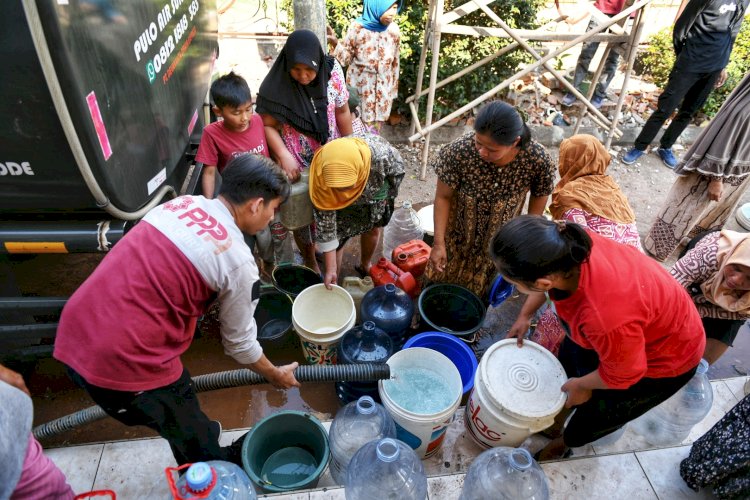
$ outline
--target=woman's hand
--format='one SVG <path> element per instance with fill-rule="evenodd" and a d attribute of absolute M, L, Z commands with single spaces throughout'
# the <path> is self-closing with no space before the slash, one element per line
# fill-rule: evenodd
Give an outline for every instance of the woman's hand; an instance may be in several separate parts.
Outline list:
<path fill-rule="evenodd" d="M 722 69 L 720 75 L 715 84 L 715 88 L 719 88 L 723 86 L 727 79 L 728 75 L 727 71 L 726 69 Z"/>
<path fill-rule="evenodd" d="M 330 25 L 326 25 L 326 36 L 328 43 L 331 48 L 335 48 L 338 44 L 338 39 L 336 36 L 334 31 Z"/>
<path fill-rule="evenodd" d="M 446 249 L 444 244 L 434 244 L 431 250 L 430 257 L 430 263 L 435 270 L 440 273 L 444 272 L 445 268 L 447 264 L 447 254 Z"/>
<path fill-rule="evenodd" d="M 30 393 L 24 382 L 22 375 L 0 364 L 0 380 L 20 390 L 30 396 Z"/>
<path fill-rule="evenodd" d="M 723 191 L 723 183 L 721 179 L 712 179 L 708 186 L 708 196 L 709 200 L 714 201 L 719 201 L 722 195 Z"/>
<path fill-rule="evenodd" d="M 528 316 L 522 313 L 520 313 L 517 319 L 511 327 L 505 338 L 516 338 L 518 347 L 521 347 L 526 334 L 531 326 L 531 317 Z"/>
<path fill-rule="evenodd" d="M 583 404 L 591 398 L 592 394 L 592 390 L 585 387 L 582 383 L 580 378 L 574 378 L 571 378 L 562 385 L 561 390 L 562 391 L 567 393 L 567 400 L 565 404 L 566 409 Z"/>
<path fill-rule="evenodd" d="M 292 154 L 288 152 L 286 154 L 282 154 L 278 157 L 279 163 L 282 169 L 286 174 L 290 182 L 293 183 L 297 181 L 300 177 L 300 172 L 296 161 Z"/>

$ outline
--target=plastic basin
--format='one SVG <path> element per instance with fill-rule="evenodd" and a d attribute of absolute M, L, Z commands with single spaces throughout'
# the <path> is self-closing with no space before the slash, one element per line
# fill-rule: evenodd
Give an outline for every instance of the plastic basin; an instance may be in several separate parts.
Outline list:
<path fill-rule="evenodd" d="M 316 272 L 309 268 L 301 265 L 293 264 L 284 264 L 276 266 L 272 272 L 272 278 L 274 287 L 278 290 L 294 298 L 307 288 L 313 285 L 318 284 L 323 282 L 322 278 Z"/>
<path fill-rule="evenodd" d="M 431 285 L 423 290 L 418 299 L 418 305 L 420 316 L 429 326 L 435 330 L 461 337 L 469 336 L 475 333 L 482 325 L 486 311 L 483 303 L 472 291 L 458 285 L 440 283 Z"/>

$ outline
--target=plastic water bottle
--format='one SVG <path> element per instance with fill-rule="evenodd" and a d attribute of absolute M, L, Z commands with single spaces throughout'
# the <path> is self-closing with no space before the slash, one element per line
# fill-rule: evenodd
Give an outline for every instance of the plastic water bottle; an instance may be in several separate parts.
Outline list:
<path fill-rule="evenodd" d="M 202 499 L 213 500 L 255 500 L 257 496 L 254 488 L 247 474 L 239 467 L 233 463 L 222 461 L 209 461 L 207 462 L 196 462 L 190 466 L 185 474 L 174 484 L 172 477 L 168 475 L 174 497 L 178 500 L 198 497 Z"/>
<path fill-rule="evenodd" d="M 528 451 L 522 448 L 496 447 L 485 451 L 478 456 L 471 465 L 465 477 L 460 500 L 545 500 L 549 498 L 549 490 L 545 474 Z"/>
<path fill-rule="evenodd" d="M 346 364 L 362 364 L 385 363 L 395 350 L 394 344 L 390 336 L 371 321 L 365 321 L 361 327 L 355 327 L 345 333 L 338 346 L 338 362 Z M 371 396 L 376 402 L 380 402 L 377 382 L 342 382 L 335 383 L 337 396 L 343 406 L 363 396 Z"/>
<path fill-rule="evenodd" d="M 394 346 L 398 349 L 403 345 L 405 333 L 411 324 L 414 311 L 414 303 L 406 292 L 392 284 L 387 284 L 383 286 L 377 286 L 365 294 L 360 305 L 362 322 L 371 321 L 379 328 L 386 332 L 394 342 Z"/>
<path fill-rule="evenodd" d="M 363 446 L 371 441 L 389 437 L 394 439 L 396 435 L 395 423 L 383 406 L 377 403 L 369 396 L 363 396 L 356 401 L 349 403 L 338 411 L 330 427 L 329 438 L 332 458 L 329 469 L 334 480 L 339 484 L 344 484 L 349 463 L 356 452 Z"/>
<path fill-rule="evenodd" d="M 401 208 L 395 210 L 384 230 L 383 247 L 383 256 L 389 260 L 393 259 L 393 250 L 400 245 L 416 239 L 421 240 L 424 232 L 420 224 L 419 218 L 413 209 L 411 201 L 404 201 Z"/>
<path fill-rule="evenodd" d="M 427 496 L 427 481 L 422 462 L 411 448 L 400 440 L 389 438 L 369 442 L 355 453 L 348 466 L 345 484 L 345 495 L 347 500 L 425 500 Z"/>
<path fill-rule="evenodd" d="M 684 387 L 668 399 L 630 423 L 631 428 L 646 439 L 651 445 L 664 446 L 679 444 L 686 439 L 694 425 L 703 420 L 710 410 L 713 402 L 713 394 L 711 385 L 706 373 L 709 366 L 705 360 L 701 360 L 695 374 Z"/>

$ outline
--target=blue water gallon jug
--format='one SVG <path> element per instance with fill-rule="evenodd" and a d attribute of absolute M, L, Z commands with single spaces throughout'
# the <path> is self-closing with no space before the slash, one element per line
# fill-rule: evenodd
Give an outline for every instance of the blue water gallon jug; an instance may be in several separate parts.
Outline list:
<path fill-rule="evenodd" d="M 223 461 L 209 461 L 207 462 L 196 462 L 189 467 L 184 475 L 176 481 L 173 492 L 174 498 L 179 499 L 199 498 L 210 500 L 255 500 L 257 496 L 254 488 L 247 474 L 238 466 L 232 463 Z"/>
<path fill-rule="evenodd" d="M 371 321 L 365 321 L 362 326 L 353 328 L 344 334 L 340 342 L 338 357 L 339 363 L 350 364 L 362 364 L 385 363 L 394 351 L 394 345 L 390 336 Z M 356 400 L 362 396 L 370 396 L 378 403 L 380 399 L 376 382 L 336 382 L 336 393 L 339 400 L 344 405 Z"/>
<path fill-rule="evenodd" d="M 394 421 L 383 406 L 377 403 L 370 396 L 364 396 L 346 405 L 338 411 L 331 425 L 329 432 L 329 440 L 332 458 L 329 469 L 334 480 L 338 484 L 344 484 L 348 466 L 353 456 L 362 446 L 371 441 L 389 437 L 396 438 L 396 429 Z"/>
<path fill-rule="evenodd" d="M 414 312 L 414 303 L 407 293 L 391 283 L 374 288 L 365 294 L 361 304 L 361 316 L 363 321 L 371 321 L 389 335 L 393 341 L 396 349 L 400 349 L 403 344 L 405 335 L 410 326 Z"/>
<path fill-rule="evenodd" d="M 427 481 L 422 462 L 411 448 L 400 440 L 389 438 L 369 442 L 361 447 L 353 456 L 347 469 L 345 485 L 345 495 L 347 500 L 425 500 L 427 496 Z"/>
<path fill-rule="evenodd" d="M 666 446 L 679 444 L 686 439 L 694 426 L 705 418 L 712 406 L 713 400 L 713 392 L 707 373 L 709 365 L 706 360 L 701 360 L 694 376 L 675 394 L 640 417 L 634 420 L 629 424 L 631 429 L 642 436 L 651 444 L 657 446 Z"/>
<path fill-rule="evenodd" d="M 478 456 L 471 465 L 465 477 L 460 500 L 545 500 L 549 498 L 549 490 L 545 474 L 527 450 L 522 448 L 496 447 L 485 451 Z"/>

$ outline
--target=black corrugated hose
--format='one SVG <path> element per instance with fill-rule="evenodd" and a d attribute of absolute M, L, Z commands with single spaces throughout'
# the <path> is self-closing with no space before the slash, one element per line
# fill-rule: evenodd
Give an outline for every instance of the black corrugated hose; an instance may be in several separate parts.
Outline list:
<path fill-rule="evenodd" d="M 301 365 L 294 371 L 295 377 L 299 382 L 325 382 L 348 381 L 370 382 L 390 378 L 390 367 L 386 364 L 341 364 L 339 365 Z M 260 375 L 248 369 L 239 369 L 230 371 L 219 372 L 197 376 L 192 379 L 196 392 L 204 392 L 213 390 L 266 383 L 266 379 Z M 99 406 L 93 406 L 43 424 L 34 428 L 33 433 L 36 439 L 47 438 L 108 416 Z"/>

